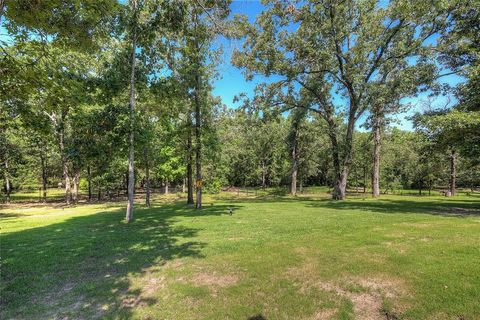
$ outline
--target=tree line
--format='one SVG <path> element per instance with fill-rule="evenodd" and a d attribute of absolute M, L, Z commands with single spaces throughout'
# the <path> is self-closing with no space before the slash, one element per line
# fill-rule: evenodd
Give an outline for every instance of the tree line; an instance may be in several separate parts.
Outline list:
<path fill-rule="evenodd" d="M 48 187 L 61 185 L 65 190 L 65 203 L 77 202 L 80 188 L 86 190 L 89 200 L 117 196 L 126 192 L 128 199 L 126 220 L 132 220 L 135 189 L 144 189 L 146 206 L 150 205 L 150 190 L 155 187 L 184 186 L 188 204 L 201 209 L 203 191 L 214 192 L 229 186 L 252 186 L 267 187 L 288 185 L 292 194 L 306 185 L 330 185 L 333 199 L 345 200 L 347 188 L 372 192 L 373 196 L 400 188 L 417 188 L 421 191 L 441 187 L 454 196 L 457 185 L 474 189 L 479 183 L 480 128 L 479 85 L 479 1 L 332 1 L 267 1 L 255 21 L 230 13 L 230 1 L 217 0 L 167 1 L 152 0 L 108 1 L 60 1 L 38 2 L 20 0 L 0 2 L 1 41 L 0 141 L 3 187 L 7 201 L 13 189 L 42 188 L 42 198 L 46 200 Z M 227 108 L 212 92 L 222 52 L 218 38 L 234 39 L 242 44 L 233 53 L 231 63 L 242 71 L 247 80 L 258 80 L 254 95 L 238 94 L 241 106 L 236 109 Z M 420 95 L 455 97 L 451 104 L 442 108 L 416 109 L 405 101 Z M 395 129 L 395 115 L 413 110 L 414 132 Z M 462 77 L 460 84 L 453 86 L 442 80 L 454 74 Z"/>

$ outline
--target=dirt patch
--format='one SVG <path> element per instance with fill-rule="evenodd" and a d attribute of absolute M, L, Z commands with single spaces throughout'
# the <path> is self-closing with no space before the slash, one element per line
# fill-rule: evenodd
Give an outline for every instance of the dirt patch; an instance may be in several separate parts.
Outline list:
<path fill-rule="evenodd" d="M 152 295 L 159 290 L 165 288 L 165 278 L 166 277 L 163 276 L 159 277 L 152 277 L 148 278 L 145 284 L 142 289 L 142 293 L 146 295 Z"/>
<path fill-rule="evenodd" d="M 335 296 L 340 300 L 343 298 L 351 301 L 353 305 L 354 318 L 362 320 L 386 320 L 386 314 L 382 307 L 385 299 L 397 299 L 407 294 L 404 285 L 401 281 L 385 277 L 346 278 L 337 282 L 320 280 L 317 275 L 315 262 L 307 260 L 301 267 L 288 269 L 285 275 L 290 279 L 294 278 L 299 285 L 299 292 L 307 294 L 313 287 L 329 293 Z M 332 317 L 334 313 L 321 311 L 311 319 L 328 319 Z M 390 319 L 394 319 L 389 313 Z"/>
<path fill-rule="evenodd" d="M 342 285 L 330 282 L 323 282 L 317 283 L 320 289 L 348 299 L 352 302 L 355 316 L 355 319 L 366 320 L 384 320 L 386 316 L 385 312 L 382 309 L 383 300 L 387 298 L 391 299 L 396 298 L 404 294 L 401 283 L 397 281 L 373 278 L 359 278 L 344 281 Z M 359 290 L 348 290 L 349 287 L 354 288 L 360 287 Z"/>
<path fill-rule="evenodd" d="M 164 268 L 171 269 L 177 269 L 181 268 L 184 264 L 182 261 L 177 259 L 178 260 L 168 261 L 164 266 Z"/>
<path fill-rule="evenodd" d="M 196 274 L 191 281 L 196 285 L 214 287 L 225 287 L 233 285 L 237 283 L 238 277 L 234 275 L 220 275 L 216 273 L 202 273 L 204 272 Z"/>
<path fill-rule="evenodd" d="M 330 309 L 323 310 L 318 312 L 312 316 L 309 320 L 323 320 L 332 319 L 336 313 L 338 311 L 335 309 L 330 308 Z"/>

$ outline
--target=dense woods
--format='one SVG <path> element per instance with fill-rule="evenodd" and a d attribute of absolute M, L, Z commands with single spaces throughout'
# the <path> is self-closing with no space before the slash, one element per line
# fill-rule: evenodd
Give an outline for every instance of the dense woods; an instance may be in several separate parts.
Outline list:
<path fill-rule="evenodd" d="M 89 201 L 128 197 L 127 220 L 132 219 L 135 192 L 149 205 L 151 192 L 186 192 L 188 204 L 202 208 L 202 192 L 214 193 L 228 187 L 283 187 L 294 195 L 307 186 L 330 186 L 333 199 L 344 200 L 348 191 L 371 193 L 376 197 L 404 189 L 417 189 L 421 195 L 437 189 L 454 196 L 457 188 L 474 189 L 480 185 L 479 1 L 328 1 L 265 1 L 265 10 L 253 21 L 230 14 L 229 1 L 158 1 L 154 0 L 108 1 L 8 1 L 1 1 L 0 74 L 0 157 L 3 201 L 8 201 L 11 193 L 21 190 L 40 191 L 41 198 L 46 201 L 48 188 L 64 188 L 66 204 L 85 199 Z M 242 43 L 232 55 L 232 63 L 250 80 L 260 79 L 253 95 L 238 93 L 239 108 L 233 108 L 212 93 L 218 71 L 222 55 L 218 39 L 233 39 Z M 426 106 L 407 102 L 420 95 L 424 97 L 444 97 L 450 104 Z M 414 130 L 399 130 L 398 115 L 408 111 Z M 443 79 L 454 74 L 463 79 L 456 85 L 447 84 Z"/>

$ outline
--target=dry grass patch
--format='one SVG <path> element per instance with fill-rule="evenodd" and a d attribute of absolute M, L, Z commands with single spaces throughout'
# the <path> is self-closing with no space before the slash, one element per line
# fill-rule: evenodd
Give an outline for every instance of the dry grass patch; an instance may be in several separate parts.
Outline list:
<path fill-rule="evenodd" d="M 307 294 L 313 287 L 330 294 L 334 296 L 336 301 L 343 299 L 348 299 L 352 304 L 355 319 L 366 320 L 375 320 L 394 319 L 395 315 L 391 311 L 387 312 L 383 308 L 385 300 L 392 301 L 407 296 L 407 292 L 402 281 L 380 276 L 376 277 L 354 278 L 345 278 L 337 282 L 320 279 L 317 273 L 316 263 L 311 259 L 307 259 L 305 263 L 299 267 L 287 269 L 286 278 L 293 279 L 300 284 L 299 291 L 303 294 Z M 335 309 L 328 309 L 315 314 L 313 319 L 330 319 L 335 313 Z"/>

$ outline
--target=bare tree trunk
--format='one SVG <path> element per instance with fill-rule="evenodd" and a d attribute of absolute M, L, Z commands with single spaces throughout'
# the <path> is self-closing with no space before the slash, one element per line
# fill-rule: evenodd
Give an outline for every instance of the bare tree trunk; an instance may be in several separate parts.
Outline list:
<path fill-rule="evenodd" d="M 80 171 L 77 169 L 76 169 L 74 174 L 73 181 L 73 188 L 72 199 L 74 203 L 77 203 L 78 201 L 78 194 L 80 178 Z"/>
<path fill-rule="evenodd" d="M 291 186 L 290 191 L 292 195 L 296 195 L 297 191 L 297 186 L 298 164 L 298 156 L 297 152 L 298 142 L 298 119 L 294 118 L 293 120 L 292 129 L 293 130 L 292 135 L 293 133 L 292 140 L 292 150 L 291 154 L 292 158 L 291 179 Z"/>
<path fill-rule="evenodd" d="M 130 119 L 129 152 L 128 167 L 128 202 L 126 212 L 126 221 L 129 222 L 133 219 L 134 197 L 134 187 L 135 183 L 134 170 L 134 138 L 135 96 L 135 78 L 136 56 L 136 46 L 137 36 L 136 21 L 137 15 L 136 0 L 131 0 L 130 2 L 132 7 L 133 15 L 133 28 L 132 41 L 131 64 L 130 87 L 130 99 L 129 103 Z"/>
<path fill-rule="evenodd" d="M 192 155 L 193 151 L 192 142 L 192 126 L 191 115 L 189 112 L 188 121 L 188 125 L 187 150 L 188 154 L 187 155 L 187 193 L 188 191 L 187 200 L 187 205 L 192 205 L 194 204 L 193 193 L 193 159 Z"/>
<path fill-rule="evenodd" d="M 4 176 L 5 180 L 6 198 L 6 202 L 9 203 L 10 201 L 11 188 L 9 175 L 9 171 L 8 158 L 6 158 L 5 161 L 4 166 L 5 164 L 5 172 Z"/>
<path fill-rule="evenodd" d="M 332 199 L 337 200 L 344 200 L 346 191 L 346 177 L 344 172 L 340 172 L 340 165 L 339 148 L 337 138 L 336 129 L 337 129 L 333 119 L 331 117 L 326 119 L 329 126 L 329 136 L 331 141 L 332 155 L 334 173 L 335 177 L 333 190 L 332 195 Z"/>
<path fill-rule="evenodd" d="M 372 193 L 373 197 L 379 197 L 380 193 L 379 181 L 380 173 L 380 157 L 381 141 L 381 137 L 380 122 L 379 115 L 376 115 L 374 121 L 373 129 L 374 141 L 373 163 L 372 182 Z"/>
<path fill-rule="evenodd" d="M 363 192 L 364 194 L 366 193 L 367 183 L 367 172 L 366 168 L 367 169 L 365 165 L 363 167 L 363 179 L 364 177 L 363 186 L 364 184 L 363 188 Z"/>
<path fill-rule="evenodd" d="M 186 189 L 186 179 L 184 178 L 182 182 L 182 193 L 185 193 Z"/>
<path fill-rule="evenodd" d="M 298 170 L 297 153 L 296 155 L 297 147 L 296 138 L 295 136 L 294 144 L 292 150 L 292 160 L 291 179 L 291 193 L 292 195 L 296 195 L 297 191 L 297 178 Z"/>
<path fill-rule="evenodd" d="M 60 122 L 58 130 L 59 140 L 59 145 L 63 172 L 63 176 L 65 183 L 65 201 L 68 206 L 70 204 L 71 196 L 71 185 L 69 173 L 68 169 L 68 165 L 65 153 L 64 136 L 64 127 L 65 115 L 63 111 L 62 110 L 61 120 L 61 124 Z"/>
<path fill-rule="evenodd" d="M 199 90 L 200 83 L 200 79 L 199 75 L 194 76 L 196 80 L 195 97 L 195 126 L 196 148 L 196 155 L 195 153 L 196 161 L 196 208 L 201 210 L 202 204 L 202 188 L 203 180 L 202 182 L 201 151 L 201 116 Z"/>
<path fill-rule="evenodd" d="M 151 206 L 150 199 L 150 185 L 149 166 L 148 155 L 146 151 L 145 152 L 145 160 L 146 168 L 145 167 L 146 174 L 145 179 L 146 197 L 146 201 L 145 203 L 147 207 L 149 207 Z"/>
<path fill-rule="evenodd" d="M 164 192 L 166 195 L 169 194 L 169 183 L 167 179 L 165 182 L 165 188 Z"/>
<path fill-rule="evenodd" d="M 338 175 L 335 183 L 334 190 L 332 197 L 335 200 L 344 200 L 346 197 L 346 192 L 347 182 L 351 161 L 352 150 L 353 142 L 353 137 L 355 121 L 355 116 L 354 109 L 355 109 L 352 105 L 347 126 L 347 130 L 345 140 L 345 145 L 343 155 L 342 172 Z M 334 149 L 336 149 L 332 154 L 337 160 L 335 161 L 339 162 L 339 154 L 338 143 Z M 335 143 L 336 141 L 336 132 L 334 131 L 330 133 L 335 136 Z"/>
<path fill-rule="evenodd" d="M 451 152 L 450 161 L 450 190 L 451 196 L 454 196 L 456 192 L 456 169 L 457 155 L 456 150 L 452 150 Z"/>
<path fill-rule="evenodd" d="M 46 163 L 46 159 L 42 150 L 42 154 L 40 155 L 42 175 L 42 201 L 45 203 L 47 200 L 47 178 Z"/>
<path fill-rule="evenodd" d="M 87 167 L 87 174 L 88 190 L 88 201 L 90 202 L 92 200 L 92 196 L 91 179 L 91 169 L 89 164 Z"/>
<path fill-rule="evenodd" d="M 348 172 L 348 168 L 344 168 L 340 176 L 335 182 L 333 194 L 332 198 L 335 200 L 344 200 L 346 197 L 346 189 Z"/>
<path fill-rule="evenodd" d="M 262 177 L 261 175 L 262 183 L 261 181 L 262 185 L 262 189 L 265 189 L 266 187 L 266 170 L 264 161 L 262 161 Z"/>

